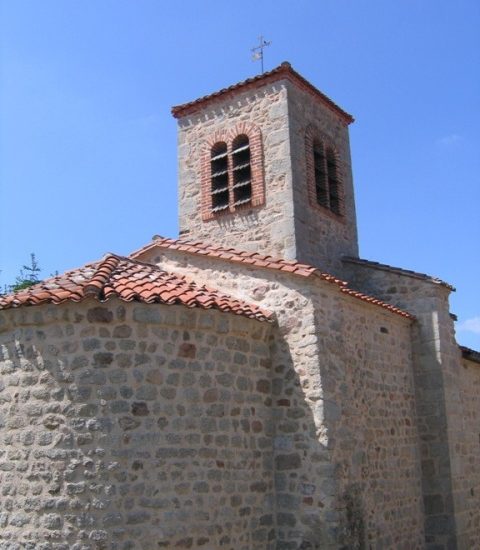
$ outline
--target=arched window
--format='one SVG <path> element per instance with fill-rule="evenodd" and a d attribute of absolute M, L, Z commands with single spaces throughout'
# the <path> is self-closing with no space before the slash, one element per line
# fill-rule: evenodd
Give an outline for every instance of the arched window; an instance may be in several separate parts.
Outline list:
<path fill-rule="evenodd" d="M 246 214 L 253 208 L 263 206 L 265 201 L 262 134 L 258 126 L 248 122 L 239 122 L 235 126 L 216 132 L 206 140 L 201 159 L 201 212 L 203 221 L 207 221 L 222 217 L 225 214 L 231 214 L 242 211 Z"/>
<path fill-rule="evenodd" d="M 211 180 L 212 212 L 217 212 L 228 209 L 229 205 L 229 182 L 228 155 L 227 144 L 224 142 L 218 142 L 211 148 L 211 158 L 210 162 L 211 168 Z"/>
<path fill-rule="evenodd" d="M 251 177 L 250 146 L 248 137 L 245 134 L 237 136 L 233 141 L 232 146 L 232 162 L 233 184 L 233 193 L 234 207 L 247 204 L 251 202 L 252 192 Z"/>

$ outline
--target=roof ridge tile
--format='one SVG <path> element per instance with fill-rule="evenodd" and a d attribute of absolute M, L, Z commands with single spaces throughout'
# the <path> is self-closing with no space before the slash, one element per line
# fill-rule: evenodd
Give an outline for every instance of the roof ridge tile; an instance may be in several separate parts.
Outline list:
<path fill-rule="evenodd" d="M 129 257 L 134 258 L 156 247 L 178 250 L 209 257 L 246 265 L 254 265 L 259 268 L 274 269 L 297 276 L 308 277 L 314 276 L 337 286 L 341 292 L 368 303 L 376 305 L 406 318 L 415 319 L 413 315 L 393 305 L 350 288 L 347 282 L 333 275 L 326 273 L 311 265 L 294 261 L 279 258 L 275 259 L 270 256 L 264 256 L 255 252 L 237 250 L 207 243 L 198 242 L 187 250 L 181 249 L 176 245 L 185 243 L 186 239 L 165 239 L 157 236 L 152 242 L 133 252 Z M 260 265 L 256 262 L 261 259 L 268 265 Z"/>

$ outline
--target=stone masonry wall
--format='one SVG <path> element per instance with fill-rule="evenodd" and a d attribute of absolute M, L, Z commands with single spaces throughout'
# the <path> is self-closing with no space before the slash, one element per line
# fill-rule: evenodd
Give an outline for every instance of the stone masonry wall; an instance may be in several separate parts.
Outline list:
<path fill-rule="evenodd" d="M 332 453 L 333 486 L 337 499 L 335 508 L 330 513 L 338 516 L 340 523 L 339 539 L 342 548 L 391 548 L 408 550 L 424 548 L 423 508 L 413 372 L 410 322 L 374 308 L 337 298 L 329 306 L 334 315 L 327 315 L 326 297 L 318 295 L 316 308 L 320 369 L 322 384 L 320 395 L 327 432 L 328 446 Z"/>
<path fill-rule="evenodd" d="M 179 221 L 180 235 L 230 247 L 234 242 L 236 247 L 287 258 L 295 258 L 295 251 L 289 139 L 286 81 L 280 81 L 252 91 L 239 94 L 233 99 L 207 108 L 199 113 L 183 117 L 179 120 L 178 147 L 179 177 Z M 202 220 L 202 164 L 205 154 L 204 148 L 210 143 L 213 135 L 226 133 L 242 122 L 253 123 L 260 129 L 263 148 L 265 193 L 265 206 L 241 208 L 233 213 L 222 213 L 207 221 Z"/>
<path fill-rule="evenodd" d="M 311 298 L 311 288 L 303 279 L 296 277 L 292 278 L 283 273 L 220 262 L 213 262 L 208 258 L 183 254 L 177 251 L 169 250 L 162 254 L 152 250 L 142 256 L 142 261 L 154 263 L 165 269 L 194 278 L 197 282 L 212 285 L 233 295 L 260 304 L 264 308 L 275 312 L 280 327 L 272 333 L 274 339 L 271 350 L 272 370 L 271 390 L 274 425 L 274 466 L 276 522 L 276 550 L 295 550 L 304 544 L 303 548 L 336 548 L 337 521 L 329 516 L 329 510 L 334 504 L 334 498 L 330 491 L 331 483 L 329 479 L 331 472 L 329 453 L 323 440 L 319 440 L 317 433 L 323 433 L 323 426 L 316 423 L 315 410 L 316 389 L 322 385 L 319 375 L 314 316 Z M 310 401 L 309 394 L 315 394 L 315 398 Z"/>
<path fill-rule="evenodd" d="M 330 110 L 291 83 L 282 81 L 240 94 L 234 98 L 209 107 L 197 114 L 186 116 L 179 120 L 178 140 L 180 235 L 204 241 L 272 255 L 306 262 L 341 276 L 343 266 L 340 259 L 342 255 L 358 256 L 356 219 L 351 169 L 348 129 Z M 212 136 L 226 134 L 240 123 L 254 123 L 260 130 L 262 143 L 265 192 L 265 205 L 256 207 L 247 207 L 231 213 L 221 213 L 206 221 L 202 219 L 202 175 L 204 171 L 205 147 L 211 146 Z M 306 168 L 307 154 L 305 140 L 307 128 L 312 125 L 336 147 L 339 163 L 338 168 L 343 191 L 343 216 L 338 216 L 309 201 Z"/>
<path fill-rule="evenodd" d="M 313 101 L 308 93 L 288 83 L 290 146 L 292 163 L 297 260 L 313 265 L 342 277 L 343 273 L 342 255 L 358 256 L 358 245 L 354 194 L 352 176 L 348 127 L 334 114 L 327 108 L 318 102 Z M 306 150 L 306 131 L 310 127 L 315 138 L 324 140 L 336 149 L 338 160 L 338 173 L 341 184 L 343 200 L 343 214 L 338 216 L 315 203 L 311 204 L 308 194 L 307 155 L 314 153 Z"/>
<path fill-rule="evenodd" d="M 454 468 L 462 477 L 456 476 L 456 483 L 462 499 L 463 505 L 462 511 L 457 511 L 457 521 L 461 526 L 463 535 L 462 548 L 480 548 L 480 542 L 480 365 L 475 362 L 462 359 L 461 375 L 458 380 L 460 395 L 462 425 L 459 430 L 459 439 L 454 450 Z"/>
<path fill-rule="evenodd" d="M 461 464 L 470 457 L 465 445 L 462 393 L 464 370 L 461 366 L 460 352 L 455 339 L 453 321 L 450 315 L 448 298 L 450 290 L 446 287 L 408 275 L 366 265 L 350 264 L 350 279 L 361 289 L 408 310 L 416 316 L 417 320 L 413 334 L 414 366 L 417 413 L 421 446 L 422 481 L 425 511 L 425 528 L 427 547 L 438 549 L 471 548 L 470 540 L 473 524 L 479 521 L 480 511 L 472 512 L 475 504 L 467 471 Z"/>
<path fill-rule="evenodd" d="M 269 325 L 229 314 L 174 306 L 125 304 L 113 299 L 104 305 L 88 300 L 80 304 L 34 306 L 0 313 L 0 549 L 71 549 L 184 548 L 273 549 L 274 530 L 271 383 Z"/>
<path fill-rule="evenodd" d="M 418 439 L 415 419 L 410 321 L 341 294 L 335 285 L 318 280 L 308 280 L 280 272 L 235 264 L 170 250 L 158 251 L 150 250 L 142 259 L 216 287 L 275 312 L 279 327 L 273 334 L 272 359 L 272 404 L 275 421 L 274 450 L 275 495 L 277 514 L 277 549 L 282 550 L 338 548 L 386 547 L 421 548 L 423 539 L 423 508 L 421 499 Z"/>

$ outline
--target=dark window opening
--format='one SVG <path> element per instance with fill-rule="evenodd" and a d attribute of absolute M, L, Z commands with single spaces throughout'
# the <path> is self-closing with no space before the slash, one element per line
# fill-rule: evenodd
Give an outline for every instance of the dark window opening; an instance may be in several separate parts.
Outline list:
<path fill-rule="evenodd" d="M 327 183 L 326 161 L 323 146 L 321 143 L 314 143 L 314 160 L 315 180 L 316 196 L 318 204 L 327 208 L 329 204 L 328 200 Z"/>
<path fill-rule="evenodd" d="M 214 145 L 211 150 L 211 184 L 212 206 L 212 212 L 217 212 L 227 209 L 229 205 L 229 185 L 228 162 L 228 158 L 227 143 L 221 142 Z"/>
<path fill-rule="evenodd" d="M 327 149 L 327 170 L 328 178 L 329 200 L 329 204 L 330 210 L 336 214 L 340 214 L 340 206 L 339 187 L 337 175 L 337 164 L 334 151 L 331 149 Z"/>
<path fill-rule="evenodd" d="M 233 180 L 234 206 L 238 206 L 250 203 L 252 195 L 251 176 L 250 147 L 249 140 L 246 135 L 240 135 L 235 138 L 232 145 L 232 164 Z"/>
<path fill-rule="evenodd" d="M 319 205 L 328 209 L 337 215 L 341 214 L 340 182 L 338 176 L 338 165 L 336 155 L 332 148 L 326 148 L 323 142 L 315 141 L 313 147 L 314 176 L 315 184 L 316 200 Z"/>

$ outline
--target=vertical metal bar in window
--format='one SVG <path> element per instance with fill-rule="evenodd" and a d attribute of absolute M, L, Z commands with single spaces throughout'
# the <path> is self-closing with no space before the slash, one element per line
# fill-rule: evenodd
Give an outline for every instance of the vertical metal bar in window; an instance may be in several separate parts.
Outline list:
<path fill-rule="evenodd" d="M 327 151 L 327 166 L 328 184 L 329 204 L 330 210 L 334 213 L 338 215 L 340 214 L 340 208 L 339 185 L 338 178 L 337 161 L 335 153 L 333 149 L 329 148 Z"/>
<path fill-rule="evenodd" d="M 211 170 L 211 210 L 213 214 L 228 209 L 229 205 L 229 182 L 228 155 L 227 144 L 224 142 L 218 142 L 212 147 L 210 164 Z"/>
<path fill-rule="evenodd" d="M 251 173 L 251 156 L 249 138 L 244 133 L 235 138 L 232 144 L 232 165 L 233 195 L 234 207 L 250 204 L 252 196 Z"/>
<path fill-rule="evenodd" d="M 327 178 L 327 163 L 324 146 L 322 142 L 315 141 L 313 146 L 314 166 L 315 183 L 317 204 L 327 208 L 329 207 L 329 196 L 327 186 L 328 185 Z"/>

